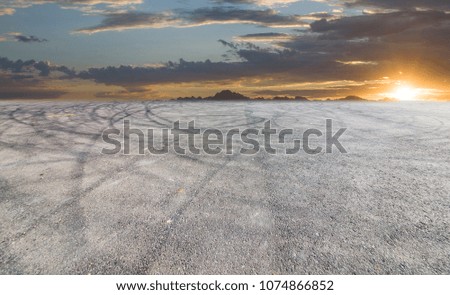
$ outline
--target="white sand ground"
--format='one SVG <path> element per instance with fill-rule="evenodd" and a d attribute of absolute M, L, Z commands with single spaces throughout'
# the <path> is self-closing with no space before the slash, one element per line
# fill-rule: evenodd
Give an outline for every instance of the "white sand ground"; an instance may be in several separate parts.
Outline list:
<path fill-rule="evenodd" d="M 184 102 L 82 103 L 56 102 L 0 102 L 0 274 L 405 274 L 450 274 L 450 103 L 406 103 Z M 268 118 L 279 128 L 292 128 L 299 132 L 312 127 L 324 129 L 325 119 L 332 118 L 336 128 L 349 128 L 340 139 L 349 153 L 273 155 L 262 152 L 255 155 L 178 155 L 173 152 L 160 156 L 102 155 L 101 131 L 111 126 L 120 127 L 124 118 L 131 120 L 134 127 L 161 128 L 177 120 L 184 122 L 195 120 L 198 128 L 261 128 Z"/>

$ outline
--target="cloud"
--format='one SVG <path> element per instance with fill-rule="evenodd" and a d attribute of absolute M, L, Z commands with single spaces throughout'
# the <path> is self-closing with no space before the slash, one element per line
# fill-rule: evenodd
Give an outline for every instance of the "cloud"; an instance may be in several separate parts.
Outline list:
<path fill-rule="evenodd" d="M 113 6 L 121 6 L 134 5 L 143 3 L 143 0 L 3 0 L 3 5 L 15 6 L 22 7 L 26 7 L 32 5 L 47 4 L 52 3 L 62 5 L 81 5 L 85 6 L 90 5 L 98 5 L 103 4 Z"/>
<path fill-rule="evenodd" d="M 46 39 L 41 39 L 37 37 L 32 35 L 30 36 L 23 35 L 19 34 L 13 34 L 12 36 L 16 41 L 26 43 L 39 43 L 48 42 L 48 40 Z"/>
<path fill-rule="evenodd" d="M 406 11 L 398 12 L 347 17 L 331 21 L 321 20 L 311 24 L 311 33 L 301 34 L 295 38 L 281 45 L 290 49 L 299 51 L 320 52 L 336 60 L 371 61 L 380 62 L 387 61 L 394 63 L 408 65 L 405 59 L 410 58 L 415 62 L 424 61 L 438 61 L 442 65 L 448 64 L 449 61 L 442 58 L 446 56 L 445 52 L 449 50 L 449 44 L 446 40 L 450 30 L 450 15 L 436 11 Z"/>
<path fill-rule="evenodd" d="M 7 58 L 0 57 L 0 99 L 43 99 L 58 98 L 68 93 L 69 87 L 58 87 L 54 85 L 58 81 L 69 81 L 69 79 L 76 79 L 76 72 L 64 66 L 50 64 L 49 62 L 30 60 L 23 61 L 19 60 L 14 61 Z"/>
<path fill-rule="evenodd" d="M 272 42 L 284 40 L 285 41 L 289 40 L 294 37 L 291 34 L 281 33 L 267 32 L 269 33 L 262 33 L 248 34 L 235 37 L 234 39 L 239 42 Z"/>
<path fill-rule="evenodd" d="M 51 4 L 55 4 L 60 6 L 64 8 L 68 8 L 81 10 L 87 13 L 92 12 L 96 13 L 122 9 L 126 7 L 132 8 L 136 5 L 144 3 L 143 0 L 2 0 L 0 3 L 0 15 L 2 15 L 2 11 L 6 11 L 5 15 L 6 14 L 11 14 L 15 12 L 15 8 L 26 8 L 34 5 Z"/>
<path fill-rule="evenodd" d="M 304 54 L 292 50 L 274 51 L 252 47 L 252 49 L 240 49 L 239 45 L 231 44 L 236 48 L 236 54 L 243 60 L 236 62 L 212 62 L 208 60 L 200 62 L 191 62 L 183 60 L 176 62 L 169 62 L 163 67 L 155 68 L 126 66 L 114 67 L 92 68 L 79 74 L 79 78 L 90 80 L 109 85 L 119 85 L 125 87 L 135 87 L 139 85 L 152 85 L 172 83 L 176 83 L 233 81 L 255 77 L 261 78 L 266 77 L 274 84 L 290 82 L 323 81 L 345 79 L 365 80 L 374 78 L 373 72 L 368 69 L 374 65 L 362 65 L 358 67 L 352 67 L 312 54 Z"/>
<path fill-rule="evenodd" d="M 201 62 L 190 62 L 182 59 L 177 62 L 169 62 L 163 67 L 158 68 L 146 67 L 139 67 L 125 66 L 115 67 L 91 68 L 78 74 L 81 79 L 91 79 L 97 82 L 112 85 L 118 85 L 126 87 L 136 87 L 136 85 L 146 85 L 163 83 L 204 81 L 207 80 L 213 81 L 231 79 L 241 77 L 247 73 L 241 63 L 212 62 L 208 60 Z"/>
<path fill-rule="evenodd" d="M 7 59 L 9 58 L 0 57 L 0 71 L 5 72 L 10 72 L 14 74 L 35 74 L 46 77 L 53 72 L 58 72 L 65 75 L 67 77 L 76 77 L 76 71 L 65 66 L 53 65 L 48 62 L 31 60 L 22 61 L 21 59 L 14 61 Z"/>
<path fill-rule="evenodd" d="M 370 37 L 378 37 L 401 32 L 408 30 L 438 25 L 443 22 L 450 21 L 450 15 L 440 11 L 401 11 L 389 13 L 374 14 L 346 17 L 334 20 L 328 21 L 324 19 L 312 23 L 311 28 L 312 32 L 321 33 L 324 38 L 347 39 Z"/>
<path fill-rule="evenodd" d="M 0 42 L 4 42 L 9 41 L 9 42 L 14 41 L 25 43 L 39 43 L 48 42 L 48 40 L 46 39 L 42 39 L 32 35 L 28 36 L 18 32 L 9 32 L 11 33 L 7 33 L 3 36 L 0 35 Z"/>
<path fill-rule="evenodd" d="M 1 8 L 0 6 L 0 16 L 7 15 L 13 15 L 15 13 L 15 9 L 11 8 Z"/>
<path fill-rule="evenodd" d="M 77 30 L 78 33 L 87 33 L 89 34 L 113 30 L 118 31 L 130 29 L 149 28 L 180 27 L 178 28 L 200 26 L 214 24 L 227 24 L 231 23 L 252 24 L 267 27 L 300 27 L 307 24 L 299 18 L 302 17 L 294 15 L 290 16 L 286 15 L 282 15 L 271 9 L 261 10 L 252 10 L 238 9 L 230 7 L 214 7 L 210 8 L 202 8 L 191 11 L 180 10 L 160 13 L 131 12 L 107 14 L 101 24 L 95 26 Z"/>
<path fill-rule="evenodd" d="M 213 2 L 221 4 L 225 3 L 230 4 L 254 4 L 260 6 L 270 6 L 268 7 L 279 5 L 285 5 L 296 2 L 299 2 L 299 0 L 213 0 Z"/>
<path fill-rule="evenodd" d="M 236 40 L 247 42 L 242 44 L 220 40 L 239 60 L 231 62 L 212 62 L 208 60 L 196 62 L 181 60 L 177 62 L 168 62 L 163 66 L 156 68 L 124 66 L 116 67 L 93 68 L 78 74 L 81 78 L 111 85 L 119 85 L 123 87 L 180 83 L 215 82 L 252 80 L 257 81 L 259 87 L 269 88 L 296 83 L 320 83 L 330 81 L 350 81 L 366 84 L 371 81 L 379 80 L 386 76 L 391 80 L 407 79 L 419 85 L 428 83 L 445 88 L 450 72 L 450 60 L 444 58 L 449 52 L 450 19 L 448 14 L 438 11 L 408 11 L 350 16 L 332 20 L 322 20 L 311 23 L 310 28 L 299 31 L 295 34 L 278 33 L 274 32 L 242 35 Z M 338 95 L 349 94 L 354 89 L 330 88 L 323 92 L 314 90 L 317 95 L 334 93 Z M 247 41 L 269 41 L 277 45 L 279 49 L 271 48 L 261 48 Z M 200 17 L 200 23 L 205 19 Z M 370 92 L 367 86 L 365 91 Z"/>
<path fill-rule="evenodd" d="M 308 20 L 316 20 L 325 19 L 336 18 L 337 16 L 337 15 L 326 12 L 314 12 L 316 13 L 312 13 L 304 15 L 301 16 L 301 19 Z M 340 14 L 340 12 L 335 12 L 338 14 Z"/>
<path fill-rule="evenodd" d="M 299 16 L 295 15 L 281 15 L 276 11 L 271 9 L 263 10 L 248 10 L 229 8 L 214 7 L 212 8 L 203 8 L 195 10 L 191 12 L 185 12 L 181 13 L 182 17 L 194 23 L 204 24 L 215 23 L 247 23 L 271 27 L 295 27 L 306 24 L 299 20 Z"/>
<path fill-rule="evenodd" d="M 181 27 L 181 20 L 170 13 L 154 13 L 132 12 L 127 12 L 125 13 L 118 13 L 108 14 L 100 24 L 95 26 L 77 30 L 78 33 L 87 33 L 89 34 L 107 31 L 120 31 L 129 29 L 148 28 Z"/>
<path fill-rule="evenodd" d="M 346 1 L 346 5 L 349 7 L 355 7 L 359 6 L 368 7 L 374 7 L 386 9 L 391 9 L 410 10 L 415 8 L 420 9 L 426 9 L 439 10 L 450 11 L 450 2 L 447 0 L 356 0 L 352 1 Z"/>

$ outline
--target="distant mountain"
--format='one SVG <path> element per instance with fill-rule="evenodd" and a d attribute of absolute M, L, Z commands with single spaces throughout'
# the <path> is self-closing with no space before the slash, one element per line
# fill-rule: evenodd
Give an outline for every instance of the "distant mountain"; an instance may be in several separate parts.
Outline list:
<path fill-rule="evenodd" d="M 309 101 L 306 97 L 298 96 L 294 97 L 294 98 L 286 96 L 277 96 L 272 98 L 272 100 L 274 100 L 281 101 L 279 100 L 286 101 Z"/>
<path fill-rule="evenodd" d="M 290 97 L 286 96 L 276 96 L 272 98 L 268 98 L 260 97 L 251 98 L 242 94 L 228 90 L 224 90 L 217 93 L 213 96 L 205 97 L 206 98 L 200 97 L 193 97 L 195 96 L 187 97 L 180 97 L 176 100 L 191 101 L 203 101 L 207 100 L 218 101 L 241 101 L 245 100 L 258 101 L 304 101 L 310 101 L 308 98 L 301 96 Z M 339 100 L 365 100 L 356 96 L 348 96 Z"/>
<path fill-rule="evenodd" d="M 296 101 L 309 101 L 309 99 L 305 97 L 301 96 L 297 96 L 293 99 Z"/>
<path fill-rule="evenodd" d="M 394 102 L 398 101 L 397 99 L 385 97 L 385 98 L 378 100 L 369 100 L 362 98 L 358 96 L 347 96 L 347 97 L 339 99 L 336 100 L 339 101 L 346 101 L 363 102 L 369 101 L 376 102 Z"/>
<path fill-rule="evenodd" d="M 367 101 L 367 100 L 358 96 L 348 96 L 344 98 L 336 99 L 339 101 Z"/>
<path fill-rule="evenodd" d="M 214 96 L 205 98 L 205 99 L 212 100 L 234 100 L 232 101 L 239 100 L 249 100 L 252 98 L 243 95 L 239 93 L 230 91 L 231 90 L 223 90 L 223 91 L 216 93 Z"/>
<path fill-rule="evenodd" d="M 398 102 L 398 100 L 394 98 L 393 98 L 386 97 L 377 101 L 381 102 Z"/>
<path fill-rule="evenodd" d="M 289 97 L 287 96 L 276 96 L 272 98 L 258 97 L 251 98 L 242 94 L 228 90 L 224 90 L 217 93 L 213 96 L 205 97 L 193 97 L 195 96 L 187 97 L 180 97 L 176 100 L 189 101 L 204 101 L 208 100 L 217 101 L 248 101 L 246 100 L 255 101 L 292 101 L 303 102 L 314 101 L 302 96 Z M 351 95 L 343 98 L 333 99 L 335 98 L 330 98 L 321 101 L 335 101 L 362 102 L 366 102 L 370 101 L 375 102 L 395 102 L 399 100 L 387 97 L 379 100 L 369 100 L 355 95 Z"/>
<path fill-rule="evenodd" d="M 299 96 L 293 97 L 295 98 L 284 96 L 278 96 L 271 98 L 267 98 L 261 97 L 251 98 L 236 92 L 232 92 L 231 90 L 224 90 L 217 93 L 213 96 L 205 97 L 206 98 L 198 97 L 180 97 L 176 100 L 191 101 L 202 101 L 206 100 L 221 101 L 240 101 L 244 100 L 261 101 L 275 100 L 280 101 L 310 101 L 305 97 Z"/>

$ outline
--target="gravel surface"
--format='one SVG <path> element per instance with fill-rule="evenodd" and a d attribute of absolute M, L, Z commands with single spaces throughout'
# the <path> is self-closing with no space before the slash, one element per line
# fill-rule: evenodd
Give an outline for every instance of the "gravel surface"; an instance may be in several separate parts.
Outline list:
<path fill-rule="evenodd" d="M 450 274 L 450 235 L 449 231 L 450 185 L 450 103 L 252 102 L 172 102 L 95 103 L 89 102 L 0 102 L 0 274 Z M 293 128 L 297 136 L 310 127 L 325 131 L 325 119 L 333 119 L 334 130 L 348 128 L 340 140 L 348 152 L 310 155 L 302 151 L 294 155 L 271 155 L 263 151 L 253 155 L 205 155 L 178 155 L 172 151 L 165 155 L 105 155 L 100 152 L 107 146 L 100 137 L 104 129 L 113 126 L 121 128 L 124 119 L 131 120 L 132 126 L 145 129 L 169 127 L 177 119 L 184 123 L 194 119 L 197 127 L 227 130 L 234 128 L 262 128 L 265 121 L 270 120 L 275 128 Z M 321 138 L 310 145 L 322 145 Z"/>

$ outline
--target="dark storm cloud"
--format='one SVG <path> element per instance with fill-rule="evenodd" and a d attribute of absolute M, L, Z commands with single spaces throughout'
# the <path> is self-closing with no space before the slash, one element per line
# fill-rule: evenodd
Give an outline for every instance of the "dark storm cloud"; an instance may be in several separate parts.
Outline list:
<path fill-rule="evenodd" d="M 450 1 L 446 0 L 357 0 L 353 1 L 346 1 L 346 5 L 350 7 L 360 6 L 367 7 L 374 7 L 386 9 L 394 9 L 409 10 L 415 8 L 423 9 L 444 10 L 450 10 Z"/>
<path fill-rule="evenodd" d="M 288 27 L 305 25 L 300 16 L 292 15 L 282 15 L 271 9 L 261 10 L 251 10 L 239 9 L 231 7 L 212 7 L 210 8 L 202 8 L 191 11 L 179 10 L 169 12 L 161 13 L 127 12 L 123 13 L 107 14 L 101 24 L 95 26 L 76 30 L 80 33 L 95 33 L 105 31 L 145 28 L 183 27 L 201 26 L 211 24 L 244 23 L 270 27 Z"/>
<path fill-rule="evenodd" d="M 41 39 L 35 36 L 31 35 L 32 36 L 20 35 L 13 35 L 13 37 L 16 41 L 26 43 L 37 43 L 48 42 L 48 40 L 46 39 Z"/>

